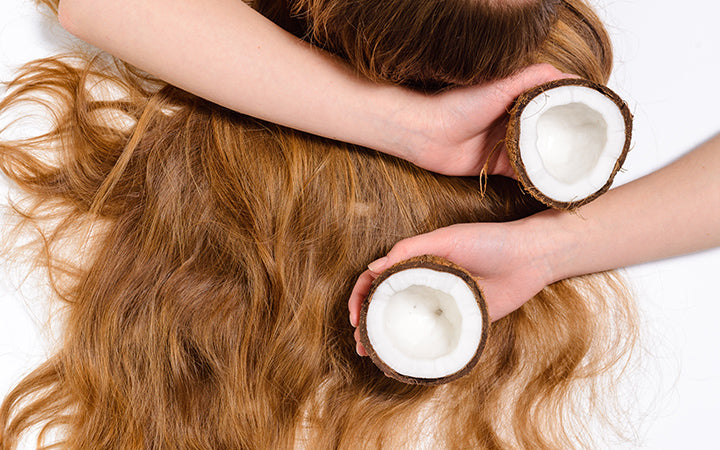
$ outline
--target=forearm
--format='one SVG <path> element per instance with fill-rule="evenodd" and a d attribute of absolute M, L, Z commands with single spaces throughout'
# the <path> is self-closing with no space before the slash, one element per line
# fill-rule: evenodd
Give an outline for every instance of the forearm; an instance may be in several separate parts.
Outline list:
<path fill-rule="evenodd" d="M 402 157 L 407 157 L 392 136 L 400 135 L 397 116 L 414 97 L 396 87 L 380 86 L 358 77 L 342 62 L 286 32 L 239 0 L 61 0 L 60 19 L 64 27 L 82 39 L 172 84 L 214 102 L 249 115 L 313 133 L 371 147 Z"/>
<path fill-rule="evenodd" d="M 528 220 L 541 236 L 547 236 L 548 242 L 544 246 L 554 281 L 572 276 L 612 269 L 693 252 L 713 247 L 720 246 L 720 134 L 683 157 L 662 169 L 613 190 L 574 213 L 544 212 Z"/>

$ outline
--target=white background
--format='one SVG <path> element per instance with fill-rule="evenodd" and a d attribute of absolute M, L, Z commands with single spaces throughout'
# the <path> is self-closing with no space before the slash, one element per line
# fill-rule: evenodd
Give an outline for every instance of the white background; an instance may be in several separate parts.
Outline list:
<path fill-rule="evenodd" d="M 634 145 L 618 184 L 635 179 L 670 162 L 720 130 L 720 23 L 720 8 L 715 3 L 702 0 L 668 1 L 622 1 L 596 0 L 594 4 L 606 22 L 615 46 L 617 69 L 609 85 L 628 101 L 635 116 Z M 627 274 L 636 292 L 643 315 L 644 370 L 635 382 L 644 414 L 638 426 L 641 449 L 720 449 L 720 440 L 717 435 L 720 424 L 720 313 L 720 249 L 705 252 L 628 268 Z M 20 280 L 19 274 L 8 275 L 8 268 L 0 266 L 0 396 L 4 397 L 13 384 L 47 356 L 48 341 L 42 304 L 33 298 L 33 281 L 29 280 L 22 286 L 23 296 L 16 288 Z M 0 80 L 7 81 L 17 66 L 25 61 L 51 54 L 71 40 L 62 29 L 47 23 L 28 0 L 1 0 L 0 5 Z M 0 176 L 0 205 L 6 202 L 7 181 Z M 668 230 L 668 239 L 683 230 Z"/>

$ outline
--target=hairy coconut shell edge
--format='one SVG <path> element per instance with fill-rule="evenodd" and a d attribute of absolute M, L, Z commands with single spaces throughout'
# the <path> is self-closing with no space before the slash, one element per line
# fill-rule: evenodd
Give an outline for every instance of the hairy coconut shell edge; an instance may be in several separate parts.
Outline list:
<path fill-rule="evenodd" d="M 486 343 L 490 322 L 485 299 L 481 289 L 468 271 L 446 259 L 432 255 L 422 255 L 402 261 L 383 271 L 373 282 L 366 298 L 363 303 L 358 324 L 360 337 L 360 341 L 366 350 L 374 364 L 388 376 L 406 384 L 439 385 L 453 381 L 469 373 L 479 360 Z M 368 309 L 375 291 L 382 282 L 394 274 L 412 268 L 423 268 L 450 273 L 459 277 L 466 283 L 471 290 L 480 309 L 483 322 L 481 338 L 474 355 L 463 368 L 449 375 L 438 378 L 420 378 L 403 375 L 395 371 L 377 355 L 369 339 L 367 332 L 367 319 Z"/>
<path fill-rule="evenodd" d="M 528 193 L 541 202 L 550 207 L 563 210 L 573 210 L 594 200 L 607 191 L 624 163 L 630 148 L 632 136 L 632 129 L 633 117 L 626 102 L 613 91 L 605 86 L 586 79 L 569 78 L 556 80 L 539 85 L 526 91 L 517 98 L 509 114 L 509 120 L 506 133 L 505 144 L 511 164 L 517 175 L 517 179 Z M 521 116 L 524 109 L 533 99 L 547 91 L 564 86 L 580 86 L 594 89 L 612 100 L 617 106 L 623 117 L 625 128 L 625 138 L 622 152 L 616 161 L 614 167 L 605 184 L 592 194 L 586 197 L 568 202 L 561 202 L 546 196 L 533 184 L 528 175 L 520 154 L 519 141 L 521 130 Z"/>

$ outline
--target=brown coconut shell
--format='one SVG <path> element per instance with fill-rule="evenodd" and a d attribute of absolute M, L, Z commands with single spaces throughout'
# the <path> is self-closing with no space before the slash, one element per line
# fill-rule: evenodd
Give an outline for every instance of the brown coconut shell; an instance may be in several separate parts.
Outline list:
<path fill-rule="evenodd" d="M 360 337 L 360 341 L 366 350 L 374 364 L 388 376 L 404 383 L 410 384 L 437 385 L 453 381 L 469 373 L 477 363 L 483 351 L 487 338 L 490 322 L 485 299 L 481 289 L 470 273 L 461 267 L 443 258 L 432 255 L 423 255 L 402 261 L 383 271 L 372 283 L 368 294 L 362 306 L 358 325 Z M 419 378 L 403 375 L 397 372 L 377 355 L 369 339 L 367 332 L 367 319 L 368 309 L 377 288 L 384 280 L 401 271 L 416 268 L 424 268 L 442 272 L 448 272 L 461 278 L 470 288 L 481 311 L 483 323 L 483 328 L 480 341 L 473 357 L 462 369 L 452 374 L 439 378 Z"/>
<path fill-rule="evenodd" d="M 612 90 L 605 86 L 586 79 L 560 79 L 537 86 L 521 94 L 516 100 L 510 114 L 506 135 L 506 148 L 512 165 L 523 188 L 536 199 L 553 208 L 563 210 L 572 210 L 593 201 L 609 189 L 616 175 L 624 163 L 630 148 L 632 136 L 632 127 L 633 117 L 626 102 Z M 550 90 L 564 86 L 582 86 L 596 90 L 612 100 L 617 106 L 623 116 L 625 127 L 625 139 L 622 152 L 615 163 L 614 168 L 605 185 L 591 195 L 568 202 L 557 201 L 543 194 L 530 180 L 520 154 L 519 141 L 521 130 L 521 115 L 525 107 L 536 97 Z"/>

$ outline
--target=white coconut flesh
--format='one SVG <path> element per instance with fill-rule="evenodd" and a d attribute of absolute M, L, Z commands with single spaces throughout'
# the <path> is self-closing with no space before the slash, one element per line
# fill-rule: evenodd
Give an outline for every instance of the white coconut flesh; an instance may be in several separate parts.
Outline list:
<path fill-rule="evenodd" d="M 386 364 L 401 375 L 418 378 L 442 378 L 463 369 L 475 354 L 482 339 L 483 323 L 482 313 L 471 290 L 462 278 L 450 273 L 423 268 L 411 268 L 394 273 L 377 287 L 368 308 L 366 324 L 368 338 L 377 356 Z"/>
<path fill-rule="evenodd" d="M 611 99 L 592 88 L 571 85 L 553 88 L 532 99 L 523 110 L 520 117 L 520 135 L 518 144 L 522 161 L 529 178 L 535 187 L 548 197 L 560 202 L 575 201 L 592 195 L 606 184 L 614 169 L 616 162 L 623 152 L 625 140 L 625 121 L 621 111 Z"/>

